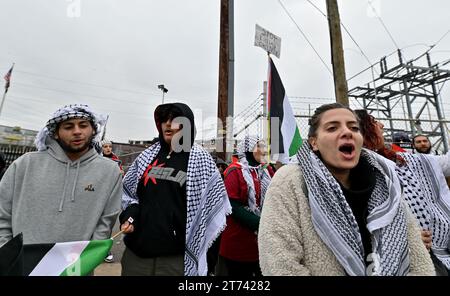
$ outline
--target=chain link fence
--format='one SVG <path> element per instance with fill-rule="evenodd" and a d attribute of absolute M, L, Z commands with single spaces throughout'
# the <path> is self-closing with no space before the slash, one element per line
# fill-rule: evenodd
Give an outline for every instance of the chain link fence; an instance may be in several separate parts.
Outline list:
<path fill-rule="evenodd" d="M 14 161 L 22 155 L 28 152 L 35 151 L 36 151 L 36 147 L 16 145 L 0 144 L 0 151 L 5 157 L 6 165 L 7 167 Z"/>
<path fill-rule="evenodd" d="M 398 133 L 407 135 L 411 142 L 413 135 L 412 131 L 414 128 L 414 135 L 421 134 L 425 131 L 432 144 L 432 149 L 436 151 L 440 154 L 446 153 L 443 143 L 444 139 L 449 143 L 450 128 L 450 120 L 445 120 L 439 121 L 428 114 L 427 119 L 406 118 L 406 114 L 401 112 L 393 113 L 397 118 L 391 118 L 381 117 L 382 114 L 375 111 L 372 114 L 375 118 L 383 123 L 385 127 L 385 141 L 389 143 L 393 142 L 392 136 Z M 247 135 L 257 135 L 263 138 L 267 139 L 267 132 L 266 125 L 267 119 L 263 117 L 262 98 L 258 98 L 259 104 L 253 103 L 245 110 L 238 115 L 234 122 L 233 130 L 234 132 L 234 138 L 237 142 L 242 139 Z M 298 128 L 303 139 L 306 139 L 309 127 L 308 121 L 316 108 L 324 104 L 336 102 L 331 98 L 290 97 L 290 101 L 295 115 Z M 352 109 L 363 109 L 356 101 L 351 101 L 350 105 Z M 443 138 L 440 129 L 441 122 L 446 130 L 446 139 Z M 403 143 L 402 147 L 406 147 L 407 143 Z"/>

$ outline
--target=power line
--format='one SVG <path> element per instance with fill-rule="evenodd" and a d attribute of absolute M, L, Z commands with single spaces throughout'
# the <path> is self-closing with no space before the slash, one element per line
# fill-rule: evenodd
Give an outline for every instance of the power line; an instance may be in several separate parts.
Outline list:
<path fill-rule="evenodd" d="M 317 6 L 309 0 L 306 1 L 308 2 L 326 18 L 328 19 L 327 15 Z"/>
<path fill-rule="evenodd" d="M 126 115 L 138 117 L 149 118 L 149 116 L 147 115 L 141 115 L 136 113 L 124 112 L 120 110 L 104 109 L 106 108 L 101 107 L 96 109 L 100 112 L 103 113 L 111 112 L 116 113 L 123 115 Z M 21 97 L 23 96 L 10 95 L 9 97 L 13 98 L 20 99 L 42 103 L 50 104 L 52 105 L 59 106 L 62 104 L 55 102 L 49 102 L 48 100 L 37 98 Z M 29 106 L 28 104 L 27 112 L 31 111 L 30 110 Z M 13 102 L 17 103 L 17 101 L 10 101 L 8 102 Z"/>
<path fill-rule="evenodd" d="M 144 92 L 122 89 L 112 87 L 103 85 L 84 82 L 67 79 L 63 79 L 45 75 L 35 73 L 26 71 L 18 70 L 14 70 L 14 72 L 18 72 L 39 77 L 43 77 L 45 78 L 58 80 L 68 82 L 95 87 L 104 88 L 110 90 L 115 90 L 117 91 L 133 93 L 141 95 L 150 96 L 155 96 L 159 97 L 161 95 L 160 93 Z M 54 89 L 28 85 L 18 82 L 13 83 L 17 84 L 30 87 L 34 87 L 43 89 L 69 93 L 86 96 L 94 97 L 102 99 L 111 99 L 109 98 L 101 97 L 89 94 L 80 94 L 67 91 L 59 90 Z M 129 101 L 120 99 L 116 99 L 112 98 L 112 100 L 116 100 L 133 103 L 149 105 L 144 103 L 133 101 Z M 188 100 L 189 98 L 170 97 L 169 99 L 174 100 Z M 196 98 L 199 99 L 201 98 Z"/>
<path fill-rule="evenodd" d="M 437 44 L 441 42 L 448 34 L 449 32 L 450 34 L 450 30 L 449 30 L 444 34 L 443 35 L 439 40 L 435 42 L 432 46 L 433 47 L 437 46 Z"/>
<path fill-rule="evenodd" d="M 329 97 L 318 97 L 302 96 L 290 96 L 287 98 L 292 99 L 303 99 L 320 100 L 334 100 L 333 98 Z"/>
<path fill-rule="evenodd" d="M 16 70 L 15 68 L 14 72 L 24 73 L 25 74 L 39 77 L 43 77 L 48 79 L 52 79 L 62 81 L 73 83 L 95 87 L 104 88 L 109 90 L 113 90 L 138 94 L 143 95 L 150 95 L 159 96 L 160 94 L 158 93 L 142 92 L 130 90 L 116 88 L 114 87 L 97 84 L 66 79 L 58 78 L 50 76 L 21 70 Z"/>
<path fill-rule="evenodd" d="M 306 35 L 302 30 L 295 20 L 293 18 L 287 9 L 280 0 L 278 0 L 278 2 L 282 7 L 288 16 L 291 20 L 296 26 L 299 31 L 316 54 L 321 61 L 323 65 L 327 68 L 328 72 L 333 76 L 333 73 L 329 67 L 325 62 L 318 52 L 311 43 Z"/>
<path fill-rule="evenodd" d="M 150 106 L 154 104 L 143 103 L 143 102 L 132 101 L 121 99 L 110 97 L 103 97 L 95 95 L 78 93 L 65 90 L 49 88 L 32 85 L 22 83 L 18 82 L 15 82 L 15 85 L 19 85 L 27 87 L 34 88 L 42 89 L 56 92 L 67 93 L 73 94 L 78 96 L 89 97 L 108 100 L 119 101 L 128 103 L 132 103 L 144 105 L 148 105 Z"/>
<path fill-rule="evenodd" d="M 43 119 L 42 112 L 37 111 L 36 109 L 31 109 L 28 104 L 23 104 L 20 102 L 14 101 L 10 100 L 12 101 L 8 101 L 8 108 L 14 107 L 15 108 L 18 106 L 21 115 L 27 117 L 32 117 L 44 123 L 45 123 L 45 119 Z M 4 118 L 10 118 L 6 112 L 5 116 L 1 116 Z M 17 119 L 16 115 L 15 117 L 10 119 L 18 120 Z M 27 113 L 22 111 L 27 110 Z"/>
<path fill-rule="evenodd" d="M 400 48 L 394 39 L 392 35 L 383 21 L 376 11 L 372 4 L 372 0 L 368 0 L 368 3 L 376 17 L 380 22 L 389 36 L 391 40 L 394 44 L 397 50 L 398 49 Z"/>
<path fill-rule="evenodd" d="M 370 65 L 372 65 L 372 63 L 365 53 L 364 52 L 361 47 L 358 43 L 353 37 L 352 35 L 342 21 L 340 21 L 341 26 L 342 26 L 351 39 L 355 44 L 358 48 L 363 56 L 369 64 Z M 309 0 L 306 1 L 309 3 L 317 10 L 328 20 L 328 17 L 322 10 Z"/>
<path fill-rule="evenodd" d="M 245 121 L 249 116 L 254 115 L 255 111 L 256 108 L 257 110 L 260 106 L 260 95 L 257 99 L 250 104 L 243 110 L 238 114 L 234 116 L 234 119 L 237 120 L 241 119 Z"/>

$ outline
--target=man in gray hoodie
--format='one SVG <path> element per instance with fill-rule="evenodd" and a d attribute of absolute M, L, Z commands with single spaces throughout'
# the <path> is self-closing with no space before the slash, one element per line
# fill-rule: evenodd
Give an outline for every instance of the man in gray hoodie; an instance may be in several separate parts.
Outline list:
<path fill-rule="evenodd" d="M 24 244 L 66 242 L 109 238 L 120 209 L 122 190 L 121 174 L 117 165 L 101 156 L 93 148 L 104 120 L 101 116 L 96 114 L 86 105 L 68 105 L 56 111 L 38 135 L 35 142 L 38 151 L 25 154 L 10 165 L 0 183 L 0 246 L 19 233 L 23 233 Z"/>

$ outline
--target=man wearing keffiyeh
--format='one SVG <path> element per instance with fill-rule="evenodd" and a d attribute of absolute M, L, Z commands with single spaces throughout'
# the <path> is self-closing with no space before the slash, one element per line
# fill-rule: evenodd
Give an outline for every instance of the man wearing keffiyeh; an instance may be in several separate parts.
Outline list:
<path fill-rule="evenodd" d="M 11 164 L 0 183 L 0 245 L 22 232 L 24 244 L 67 242 L 110 238 L 112 228 L 120 211 L 120 197 L 122 192 L 120 171 L 115 163 L 100 156 L 93 147 L 104 122 L 103 117 L 93 112 L 87 105 L 73 104 L 57 110 L 38 134 L 35 141 L 38 151 L 27 153 Z"/>
<path fill-rule="evenodd" d="M 155 122 L 159 133 L 159 141 L 141 153 L 133 163 L 124 178 L 122 205 L 123 211 L 120 216 L 121 228 L 126 234 L 124 240 L 126 248 L 122 258 L 122 275 L 183 275 L 194 276 L 207 274 L 207 250 L 225 227 L 226 215 L 230 213 L 231 209 L 222 179 L 213 159 L 208 152 L 194 142 L 196 132 L 193 113 L 187 105 L 180 103 L 158 105 L 154 113 Z"/>

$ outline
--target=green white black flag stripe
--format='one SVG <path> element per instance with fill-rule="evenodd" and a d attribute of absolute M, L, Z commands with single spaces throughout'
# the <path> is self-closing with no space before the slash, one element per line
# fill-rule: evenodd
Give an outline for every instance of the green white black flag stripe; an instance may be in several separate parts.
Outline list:
<path fill-rule="evenodd" d="M 107 255 L 112 246 L 113 240 L 110 239 L 106 240 L 82 241 L 48 244 L 24 245 L 25 267 L 25 274 L 32 276 L 81 276 L 90 274 L 103 260 Z"/>
<path fill-rule="evenodd" d="M 271 129 L 278 129 L 276 130 L 271 130 L 270 133 L 269 143 L 273 154 L 284 154 L 289 157 L 295 155 L 302 143 L 302 139 L 295 119 L 294 114 L 280 77 L 276 68 L 271 58 L 269 56 L 268 85 L 267 98 L 269 121 L 269 125 Z M 278 123 L 274 121 L 278 119 Z"/>

